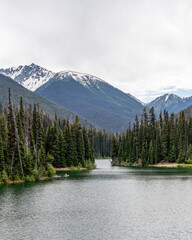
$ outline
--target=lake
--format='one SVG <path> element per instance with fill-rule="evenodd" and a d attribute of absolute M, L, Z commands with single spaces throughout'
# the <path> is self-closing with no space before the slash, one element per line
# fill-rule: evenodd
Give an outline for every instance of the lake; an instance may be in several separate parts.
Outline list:
<path fill-rule="evenodd" d="M 64 178 L 64 173 L 58 173 L 61 177 L 55 180 L 40 182 L 9 185 L 7 186 L 0 186 L 0 240 L 50 240 L 59 240 L 63 239 L 68 240 L 103 240 L 156 239 L 192 239 L 192 169 L 139 168 L 111 167 L 109 160 L 96 160 L 97 167 L 94 171 L 69 172 L 70 178 Z"/>

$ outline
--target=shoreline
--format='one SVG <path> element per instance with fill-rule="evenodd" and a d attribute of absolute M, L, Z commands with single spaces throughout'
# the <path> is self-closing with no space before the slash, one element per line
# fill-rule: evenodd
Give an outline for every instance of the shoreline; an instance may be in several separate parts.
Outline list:
<path fill-rule="evenodd" d="M 18 184 L 32 182 L 38 182 L 43 181 L 52 180 L 56 179 L 57 175 L 56 175 L 52 177 L 43 177 L 38 180 L 32 181 L 18 180 L 14 181 L 12 180 L 8 180 L 8 182 L 6 183 L 0 182 L 0 186 L 3 185 L 7 185 Z M 54 168 L 56 172 L 61 172 L 76 171 L 87 171 L 95 169 L 96 168 L 86 168 L 70 167 L 67 167 L 63 168 Z"/>
<path fill-rule="evenodd" d="M 56 175 L 53 177 L 43 177 L 38 180 L 32 181 L 18 180 L 12 181 L 14 180 L 8 180 L 8 182 L 6 183 L 0 182 L 0 186 L 3 185 L 9 185 L 16 184 L 27 183 L 31 182 L 30 183 L 34 182 L 38 182 L 50 180 L 54 180 Z"/>
<path fill-rule="evenodd" d="M 160 163 L 152 165 L 148 165 L 148 166 L 161 167 L 167 167 L 174 168 L 180 166 L 178 165 L 183 165 L 183 163 L 181 164 L 179 164 L 175 162 L 171 163 L 165 162 L 164 163 Z"/>
<path fill-rule="evenodd" d="M 123 162 L 119 164 L 116 164 L 112 162 L 111 166 L 112 165 L 113 166 L 128 167 L 152 167 L 156 168 L 154 167 L 161 168 L 192 168 L 192 164 L 181 163 L 173 162 L 172 163 L 166 162 L 162 162 L 155 164 L 151 165 L 151 164 L 144 166 L 142 166 L 138 164 L 129 165 L 129 163 Z"/>
<path fill-rule="evenodd" d="M 67 171 L 80 171 L 91 170 L 87 168 L 70 167 L 66 167 L 64 168 L 54 168 L 56 172 L 61 172 L 64 171 L 62 172 Z"/>

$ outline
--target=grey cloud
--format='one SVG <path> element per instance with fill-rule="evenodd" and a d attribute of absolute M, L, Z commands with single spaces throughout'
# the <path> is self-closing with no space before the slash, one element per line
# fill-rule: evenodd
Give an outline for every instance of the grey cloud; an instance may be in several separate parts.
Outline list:
<path fill-rule="evenodd" d="M 191 75 L 192 55 L 192 31 L 191 27 L 192 23 L 192 2 L 185 0 L 172 0 L 168 1 L 162 0 L 115 0 L 111 1 L 107 0 L 32 0 L 20 0 L 16 1 L 6 0 L 0 0 L 0 27 L 1 31 L 0 46 L 1 57 L 0 62 L 0 67 L 7 67 L 34 62 L 51 70 L 56 71 L 68 69 L 90 73 L 100 77 L 119 88 L 134 95 L 142 100 L 148 100 L 154 97 L 154 93 L 161 94 L 163 88 L 174 86 L 178 89 L 192 89 Z M 184 94 L 190 91 L 181 91 L 177 93 Z"/>

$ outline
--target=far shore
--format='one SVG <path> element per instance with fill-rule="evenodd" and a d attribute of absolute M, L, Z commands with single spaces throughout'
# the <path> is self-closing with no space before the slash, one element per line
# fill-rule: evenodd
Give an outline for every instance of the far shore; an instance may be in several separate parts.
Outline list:
<path fill-rule="evenodd" d="M 174 162 L 172 163 L 166 162 L 162 162 L 154 165 L 150 165 L 148 166 L 157 167 L 161 167 L 174 168 L 178 168 L 181 167 L 179 168 L 186 167 L 184 168 L 189 167 L 191 168 L 192 166 L 192 164 L 178 163 Z"/>
<path fill-rule="evenodd" d="M 76 171 L 89 170 L 87 168 L 83 168 L 73 167 L 67 167 L 63 168 L 54 168 L 56 172 L 62 171 L 60 172 L 65 171 Z"/>
<path fill-rule="evenodd" d="M 157 167 L 178 167 L 178 165 L 182 165 L 184 164 L 179 164 L 175 162 L 171 163 L 167 162 L 162 162 L 164 163 L 160 163 L 152 165 L 152 166 Z"/>

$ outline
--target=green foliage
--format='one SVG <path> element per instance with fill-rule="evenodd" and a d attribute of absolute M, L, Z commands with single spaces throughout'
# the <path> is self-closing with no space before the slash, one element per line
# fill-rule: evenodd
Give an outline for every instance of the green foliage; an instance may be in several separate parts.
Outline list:
<path fill-rule="evenodd" d="M 89 159 L 86 163 L 86 168 L 89 170 L 95 169 L 96 167 L 95 163 L 94 163 Z"/>
<path fill-rule="evenodd" d="M 48 153 L 46 158 L 48 163 L 51 163 L 51 165 L 54 161 L 54 157 L 50 154 Z"/>
<path fill-rule="evenodd" d="M 39 169 L 38 171 L 36 167 L 33 172 L 33 176 L 35 180 L 35 181 L 39 181 L 40 179 L 40 174 Z"/>
<path fill-rule="evenodd" d="M 78 169 L 80 170 L 82 167 L 81 163 L 78 164 Z"/>
<path fill-rule="evenodd" d="M 185 164 L 192 164 L 192 159 L 185 159 Z"/>
<path fill-rule="evenodd" d="M 25 178 L 25 182 L 31 182 L 35 181 L 35 179 L 33 175 L 31 176 L 27 175 Z"/>
<path fill-rule="evenodd" d="M 5 184 L 9 183 L 8 182 L 8 176 L 5 170 L 3 170 L 1 176 L 1 181 Z"/>
<path fill-rule="evenodd" d="M 48 177 L 52 177 L 56 175 L 56 172 L 54 168 L 51 164 L 52 163 L 48 163 L 47 166 L 47 171 Z"/>
<path fill-rule="evenodd" d="M 79 168 L 75 166 L 72 166 L 70 167 L 71 171 L 78 171 L 79 169 Z"/>

